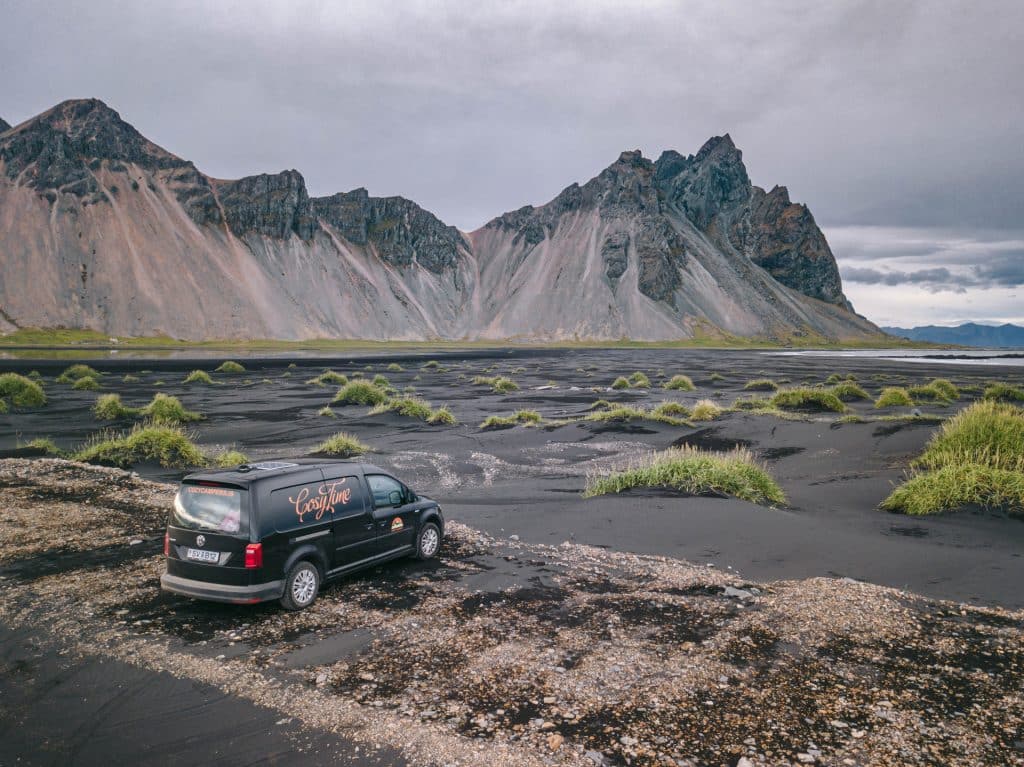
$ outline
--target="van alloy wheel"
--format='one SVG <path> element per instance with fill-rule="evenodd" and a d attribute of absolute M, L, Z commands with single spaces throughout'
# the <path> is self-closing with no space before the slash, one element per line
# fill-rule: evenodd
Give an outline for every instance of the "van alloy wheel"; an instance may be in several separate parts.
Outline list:
<path fill-rule="evenodd" d="M 419 535 L 418 544 L 416 555 L 419 559 L 429 559 L 436 556 L 440 547 L 441 539 L 440 531 L 436 524 L 431 522 L 425 524 Z"/>
<path fill-rule="evenodd" d="M 289 572 L 285 580 L 284 593 L 280 601 L 284 608 L 292 611 L 304 609 L 313 603 L 317 596 L 321 580 L 320 573 L 315 564 L 306 559 L 295 564 Z"/>
<path fill-rule="evenodd" d="M 294 601 L 298 604 L 305 604 L 311 601 L 316 591 L 316 576 L 310 569 L 305 569 L 298 573 L 292 583 L 292 594 Z"/>

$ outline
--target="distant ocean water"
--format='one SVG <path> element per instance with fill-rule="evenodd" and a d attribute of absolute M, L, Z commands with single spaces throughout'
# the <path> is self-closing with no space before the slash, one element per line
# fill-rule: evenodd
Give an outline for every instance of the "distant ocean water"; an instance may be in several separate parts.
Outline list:
<path fill-rule="evenodd" d="M 769 351 L 761 353 L 770 356 L 842 357 L 853 358 L 897 360 L 918 363 L 994 366 L 1024 367 L 1024 352 L 1001 349 L 983 349 L 939 351 L 931 349 L 910 349 L 904 350 L 882 349 L 875 350 L 865 349 L 861 350 L 815 350 Z"/>

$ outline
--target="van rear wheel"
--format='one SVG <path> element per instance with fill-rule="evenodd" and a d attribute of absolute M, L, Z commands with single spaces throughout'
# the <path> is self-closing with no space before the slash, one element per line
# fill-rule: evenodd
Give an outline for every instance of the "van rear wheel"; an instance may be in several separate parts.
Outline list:
<path fill-rule="evenodd" d="M 308 560 L 303 560 L 296 563 L 291 569 L 285 579 L 284 593 L 281 599 L 281 603 L 284 608 L 291 611 L 301 610 L 311 605 L 315 600 L 318 594 L 321 578 L 318 568 Z"/>

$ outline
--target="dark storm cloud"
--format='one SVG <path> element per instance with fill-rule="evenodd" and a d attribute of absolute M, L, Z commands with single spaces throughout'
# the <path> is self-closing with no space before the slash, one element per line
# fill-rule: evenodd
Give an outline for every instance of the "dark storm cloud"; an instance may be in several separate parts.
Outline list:
<path fill-rule="evenodd" d="M 896 271 L 882 271 L 870 268 L 847 268 L 842 271 L 843 278 L 851 282 L 866 284 L 883 284 L 892 286 L 904 284 L 915 284 L 935 286 L 948 286 L 954 284 L 955 279 L 953 274 L 947 268 L 939 268 L 920 270 L 912 272 Z"/>

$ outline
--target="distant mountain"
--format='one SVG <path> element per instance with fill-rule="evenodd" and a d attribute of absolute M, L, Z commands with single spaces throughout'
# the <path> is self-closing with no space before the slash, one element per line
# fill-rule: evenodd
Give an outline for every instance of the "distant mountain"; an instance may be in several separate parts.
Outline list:
<path fill-rule="evenodd" d="M 4 132 L 10 129 L 12 126 L 8 123 L 2 118 L 0 118 L 0 133 Z"/>
<path fill-rule="evenodd" d="M 1011 324 L 996 326 L 982 325 L 974 323 L 966 323 L 956 327 L 930 326 L 923 326 L 907 329 L 892 327 L 885 327 L 881 329 L 892 335 L 918 341 L 969 346 L 1003 348 L 1024 348 L 1024 327 Z"/>
<path fill-rule="evenodd" d="M 67 101 L 0 134 L 0 327 L 67 327 L 95 329 L 115 335 L 166 334 L 180 338 L 559 339 L 619 339 L 666 340 L 729 335 L 780 341 L 803 337 L 835 340 L 879 337 L 879 329 L 852 311 L 827 242 L 806 206 L 792 203 L 784 186 L 766 192 L 750 184 L 740 153 L 728 135 L 711 139 L 695 156 L 666 151 L 655 162 L 629 151 L 588 183 L 571 185 L 549 203 L 504 214 L 474 232 L 462 233 L 406 198 L 374 198 L 363 189 L 312 199 L 296 170 L 229 180 L 214 179 L 146 138 L 99 100 Z"/>

